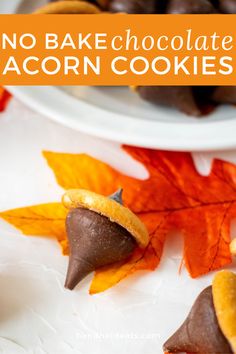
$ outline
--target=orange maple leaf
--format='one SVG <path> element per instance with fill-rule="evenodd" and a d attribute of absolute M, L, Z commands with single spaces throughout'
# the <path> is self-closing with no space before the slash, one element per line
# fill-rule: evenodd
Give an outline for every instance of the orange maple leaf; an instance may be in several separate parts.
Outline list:
<path fill-rule="evenodd" d="M 45 204 L 21 208 L 16 209 L 2 212 L 0 215 L 2 218 L 22 231 L 25 235 L 29 235 L 50 237 L 54 237 L 58 240 L 62 247 L 64 254 L 68 254 L 68 246 L 65 227 L 65 220 L 67 213 L 67 209 L 60 203 L 49 203 Z"/>
<path fill-rule="evenodd" d="M 104 163 L 84 154 L 68 154 L 48 152 L 44 152 L 44 156 L 55 174 L 58 184 L 66 189 L 77 188 L 85 188 L 107 196 L 121 186 L 124 190 L 124 203 L 141 218 L 148 228 L 150 236 L 150 242 L 146 249 L 142 250 L 138 248 L 128 260 L 101 269 L 96 272 L 90 288 L 90 293 L 96 293 L 106 290 L 130 274 L 138 270 L 153 270 L 159 265 L 166 237 L 172 229 L 176 229 L 182 232 L 184 239 L 184 249 L 183 254 L 184 262 L 190 274 L 194 278 L 229 264 L 232 260 L 229 247 L 230 241 L 230 222 L 236 215 L 236 167 L 232 164 L 216 160 L 213 165 L 211 174 L 207 177 L 200 176 L 195 168 L 190 154 L 159 151 L 124 146 L 124 149 L 135 159 L 143 164 L 149 173 L 149 178 L 145 180 L 139 180 L 122 174 Z M 64 220 L 66 212 L 60 204 L 49 204 L 47 205 L 19 209 L 1 213 L 0 216 L 27 234 L 56 236 L 63 248 L 65 254 L 69 251 L 64 227 Z"/>

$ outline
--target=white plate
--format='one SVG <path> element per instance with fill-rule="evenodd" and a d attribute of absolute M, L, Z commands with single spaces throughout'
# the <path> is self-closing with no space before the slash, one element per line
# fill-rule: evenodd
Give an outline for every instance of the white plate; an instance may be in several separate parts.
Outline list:
<path fill-rule="evenodd" d="M 190 150 L 194 151 L 227 149 L 236 147 L 236 108 L 228 106 L 222 106 L 207 118 L 199 119 L 185 116 L 176 110 L 155 106 L 145 102 L 127 88 L 95 87 L 69 87 L 65 88 L 47 87 L 7 87 L 11 92 L 29 106 L 50 118 L 64 125 L 80 131 L 104 138 L 132 145 L 173 150 Z M 38 4 L 42 4 L 46 0 L 37 0 L 33 2 L 29 0 L 1 0 L 0 5 L 0 12 L 31 12 Z"/>

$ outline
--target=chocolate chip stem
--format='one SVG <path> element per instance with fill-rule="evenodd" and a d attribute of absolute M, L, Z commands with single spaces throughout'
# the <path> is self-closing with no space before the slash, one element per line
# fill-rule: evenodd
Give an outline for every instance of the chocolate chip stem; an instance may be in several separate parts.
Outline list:
<path fill-rule="evenodd" d="M 123 193 L 123 189 L 121 188 L 119 188 L 115 193 L 109 196 L 109 199 L 113 200 L 122 205 L 123 205 L 123 201 L 122 197 Z"/>

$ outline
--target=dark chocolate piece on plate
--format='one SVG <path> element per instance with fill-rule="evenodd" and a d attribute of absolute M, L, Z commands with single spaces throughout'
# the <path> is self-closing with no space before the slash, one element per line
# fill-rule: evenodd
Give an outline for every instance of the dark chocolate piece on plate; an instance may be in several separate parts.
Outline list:
<path fill-rule="evenodd" d="M 111 12 L 119 13 L 140 14 L 154 14 L 156 11 L 156 1 L 154 0 L 112 0 L 110 4 L 110 8 L 109 8 Z"/>
<path fill-rule="evenodd" d="M 174 335 L 170 337 L 164 345 L 164 351 L 174 353 L 217 354 L 215 353 L 233 354 L 231 349 L 229 343 L 220 329 L 213 302 L 212 287 L 208 287 L 201 293 L 195 302 L 187 318 L 183 324 Z"/>
<path fill-rule="evenodd" d="M 194 86 L 192 87 L 194 95 L 196 100 L 203 103 L 209 103 L 211 100 L 212 94 L 213 96 L 215 89 L 216 91 L 216 86 Z"/>
<path fill-rule="evenodd" d="M 172 14 L 209 14 L 214 13 L 217 11 L 216 10 L 210 1 L 206 0 L 169 0 L 167 7 L 167 13 Z"/>
<path fill-rule="evenodd" d="M 201 116 L 201 111 L 198 106 L 195 100 L 191 87 L 185 86 L 141 86 L 137 88 L 138 92 L 142 98 L 155 104 L 163 105 L 169 107 L 173 107 L 178 109 L 184 113 L 188 115 L 197 116 Z"/>
<path fill-rule="evenodd" d="M 212 99 L 213 101 L 217 103 L 234 104 L 236 104 L 236 86 L 220 86 L 216 88 L 217 89 L 213 92 Z"/>
<path fill-rule="evenodd" d="M 216 108 L 217 104 L 216 102 L 213 102 L 212 97 L 216 88 L 216 86 L 194 86 L 193 88 L 192 86 L 194 96 L 198 106 L 200 109 L 202 113 L 202 115 L 206 115 L 211 113 Z"/>
<path fill-rule="evenodd" d="M 236 0 L 219 0 L 219 7 L 221 11 L 222 12 L 228 14 L 236 14 Z"/>

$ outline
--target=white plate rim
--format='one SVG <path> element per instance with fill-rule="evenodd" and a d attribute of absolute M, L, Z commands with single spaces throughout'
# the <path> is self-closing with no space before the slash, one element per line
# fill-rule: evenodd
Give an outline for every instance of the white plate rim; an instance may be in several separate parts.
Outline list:
<path fill-rule="evenodd" d="M 155 148 L 179 151 L 198 151 L 221 150 L 231 149 L 236 147 L 236 120 L 214 121 L 207 121 L 203 124 L 199 124 L 194 122 L 188 123 L 186 117 L 186 123 L 180 122 L 158 122 L 140 119 L 107 111 L 101 108 L 95 106 L 73 97 L 53 86 L 7 86 L 6 88 L 17 98 L 34 110 L 63 125 L 76 130 L 105 139 L 125 144 L 134 145 L 149 148 Z"/>

